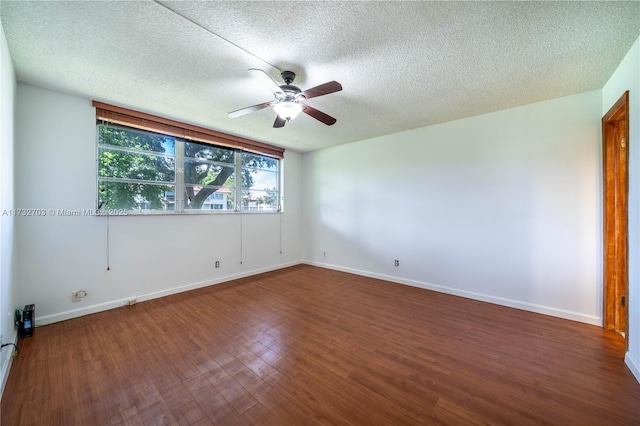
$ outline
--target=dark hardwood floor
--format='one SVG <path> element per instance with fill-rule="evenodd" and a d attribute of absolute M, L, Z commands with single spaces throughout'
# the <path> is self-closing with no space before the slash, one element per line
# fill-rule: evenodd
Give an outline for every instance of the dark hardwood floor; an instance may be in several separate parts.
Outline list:
<path fill-rule="evenodd" d="M 315 267 L 302 265 L 38 328 L 33 337 L 19 341 L 20 356 L 15 359 L 2 400 L 1 425 L 208 425 L 212 424 L 301 425 L 327 424 L 390 425 L 401 424 L 454 425 L 477 424 L 532 425 L 640 425 L 640 385 L 624 365 L 623 339 L 615 333 L 593 326 Z"/>

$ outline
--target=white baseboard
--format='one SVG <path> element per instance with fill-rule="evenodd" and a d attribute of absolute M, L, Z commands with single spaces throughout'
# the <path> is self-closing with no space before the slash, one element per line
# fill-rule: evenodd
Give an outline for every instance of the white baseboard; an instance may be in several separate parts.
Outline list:
<path fill-rule="evenodd" d="M 276 270 L 300 264 L 300 261 L 296 261 L 287 263 L 240 273 L 218 278 L 214 280 L 199 282 L 190 284 L 138 295 L 131 295 L 125 298 L 110 301 L 81 308 L 38 317 L 36 317 L 35 322 L 36 326 L 40 326 L 62 321 L 129 305 L 131 300 L 141 302 L 179 293 L 226 282 L 233 280 Z"/>
<path fill-rule="evenodd" d="M 320 262 L 306 261 L 303 263 L 311 265 L 378 279 L 425 289 L 467 298 L 495 304 L 519 309 L 561 318 L 589 324 L 593 325 L 602 326 L 602 319 L 598 317 L 530 303 L 498 297 L 443 286 L 381 274 L 333 265 Z"/>
<path fill-rule="evenodd" d="M 0 353 L 0 398 L 2 397 L 6 384 L 9 374 L 13 359 L 13 353 L 15 352 L 15 348 L 12 346 L 6 346 Z M 10 342 L 16 344 L 18 343 L 18 333 L 16 329 L 11 338 L 4 343 L 8 343 Z"/>
<path fill-rule="evenodd" d="M 625 356 L 625 363 L 636 379 L 640 384 L 640 363 L 637 362 L 629 352 L 627 352 Z"/>
<path fill-rule="evenodd" d="M 601 326 L 602 322 L 600 317 L 587 315 L 545 306 L 498 297 L 412 280 L 319 262 L 305 261 L 296 261 L 226 276 L 208 281 L 199 282 L 158 291 L 139 295 L 131 295 L 125 298 L 110 301 L 81 308 L 39 317 L 35 321 L 37 326 L 45 325 L 128 305 L 130 300 L 134 299 L 140 302 L 213 285 L 237 279 L 292 266 L 302 263 L 325 268 L 388 281 L 439 292 L 514 308 L 594 325 Z"/>
<path fill-rule="evenodd" d="M 196 289 L 229 281 L 276 270 L 293 266 L 303 263 L 300 261 L 296 261 L 260 269 L 259 269 L 232 275 L 216 279 L 217 280 L 195 283 L 191 284 L 150 293 L 137 296 L 137 301 L 139 302 L 158 298 L 174 294 Z"/>

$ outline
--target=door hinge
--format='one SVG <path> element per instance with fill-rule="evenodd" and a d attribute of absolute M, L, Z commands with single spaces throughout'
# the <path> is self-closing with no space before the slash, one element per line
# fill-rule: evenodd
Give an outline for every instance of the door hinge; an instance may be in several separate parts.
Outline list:
<path fill-rule="evenodd" d="M 625 305 L 625 301 L 626 303 L 625 298 L 625 296 L 622 296 L 621 300 L 621 304 L 624 308 Z"/>
<path fill-rule="evenodd" d="M 626 138 L 622 138 L 621 141 L 621 148 L 625 148 L 626 146 Z"/>

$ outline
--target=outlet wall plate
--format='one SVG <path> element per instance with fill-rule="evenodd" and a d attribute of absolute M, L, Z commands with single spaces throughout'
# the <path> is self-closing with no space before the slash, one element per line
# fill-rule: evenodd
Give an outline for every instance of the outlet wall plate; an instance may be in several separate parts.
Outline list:
<path fill-rule="evenodd" d="M 78 290 L 72 292 L 72 302 L 77 302 L 81 301 L 84 297 L 86 297 L 88 293 L 84 290 Z"/>

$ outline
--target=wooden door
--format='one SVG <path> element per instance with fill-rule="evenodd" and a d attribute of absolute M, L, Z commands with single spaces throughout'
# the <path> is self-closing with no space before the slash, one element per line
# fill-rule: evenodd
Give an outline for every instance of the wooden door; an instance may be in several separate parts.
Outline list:
<path fill-rule="evenodd" d="M 604 223 L 603 227 L 604 241 L 604 258 L 603 325 L 605 329 L 616 331 L 624 335 L 628 343 L 627 335 L 628 285 L 628 141 L 629 137 L 628 124 L 628 90 L 622 96 L 602 119 L 603 147 L 603 209 Z"/>

